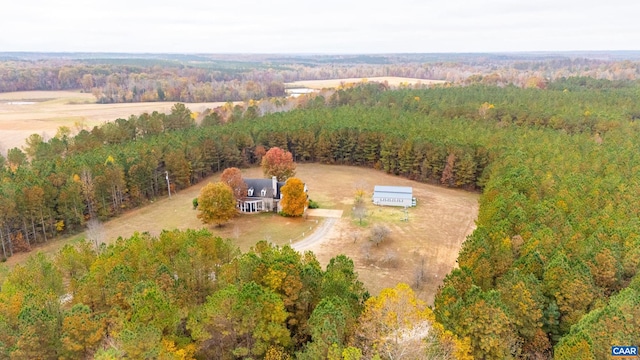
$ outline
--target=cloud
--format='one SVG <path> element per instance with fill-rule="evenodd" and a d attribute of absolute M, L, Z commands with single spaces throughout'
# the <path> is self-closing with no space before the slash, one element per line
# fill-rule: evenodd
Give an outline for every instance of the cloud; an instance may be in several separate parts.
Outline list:
<path fill-rule="evenodd" d="M 285 0 L 265 1 L 238 0 L 234 2 L 184 0 L 180 1 L 118 0 L 103 2 L 72 0 L 47 1 L 41 0 L 10 1 L 7 14 L 0 23 L 0 49 L 8 51 L 200 52 L 311 52 L 315 53 L 356 52 L 376 53 L 387 52 L 463 52 L 595 49 L 637 49 L 640 42 L 640 23 L 634 18 L 640 9 L 640 3 L 611 0 L 605 3 L 588 0 L 545 0 L 526 2 L 503 0 L 474 1 L 452 0 L 445 2 L 411 0 L 352 2 L 329 0 L 314 2 Z"/>

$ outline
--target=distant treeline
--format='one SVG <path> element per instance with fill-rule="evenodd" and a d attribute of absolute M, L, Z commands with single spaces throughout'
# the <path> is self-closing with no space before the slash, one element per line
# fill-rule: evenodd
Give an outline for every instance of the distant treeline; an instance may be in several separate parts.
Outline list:
<path fill-rule="evenodd" d="M 476 231 L 464 244 L 458 260 L 460 266 L 447 277 L 435 301 L 435 316 L 449 331 L 470 340 L 475 358 L 542 358 L 573 359 L 580 353 L 606 358 L 610 344 L 637 344 L 640 340 L 640 291 L 637 274 L 640 263 L 640 238 L 637 196 L 640 192 L 640 169 L 637 85 L 602 81 L 599 86 L 582 86 L 579 80 L 569 79 L 548 89 L 482 86 L 389 91 L 374 83 L 302 100 L 297 111 L 258 116 L 256 108 L 234 108 L 237 114 L 226 120 L 213 111 L 197 127 L 188 109 L 178 103 L 170 114 L 154 114 L 124 119 L 73 135 L 63 132 L 47 142 L 32 136 L 25 151 L 11 149 L 4 165 L 0 187 L 0 231 L 5 256 L 51 238 L 56 233 L 79 230 L 92 215 L 105 219 L 166 193 L 163 177 L 168 172 L 172 186 L 181 189 L 227 167 L 255 165 L 266 149 L 276 146 L 290 150 L 297 161 L 367 166 L 420 181 L 483 191 Z"/>
<path fill-rule="evenodd" d="M 228 58 L 198 55 L 132 58 L 127 56 L 96 59 L 77 54 L 77 60 L 70 56 L 58 58 L 30 56 L 26 55 L 0 59 L 0 92 L 40 90 L 79 90 L 94 94 L 98 103 L 146 102 L 153 101 L 197 102 L 240 101 L 263 99 L 269 97 L 284 96 L 284 84 L 291 81 L 390 76 L 443 80 L 456 84 L 476 84 L 544 88 L 547 83 L 560 79 L 579 76 L 589 78 L 616 81 L 637 80 L 640 73 L 640 62 L 625 60 L 602 60 L 556 56 L 483 56 L 477 55 L 441 57 L 397 55 L 380 56 L 312 57 L 272 57 L 264 56 Z"/>

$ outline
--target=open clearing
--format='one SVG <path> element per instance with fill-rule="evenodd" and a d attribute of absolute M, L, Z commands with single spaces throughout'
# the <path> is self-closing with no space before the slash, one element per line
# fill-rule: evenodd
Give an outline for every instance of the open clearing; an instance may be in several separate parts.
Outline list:
<path fill-rule="evenodd" d="M 117 119 L 154 111 L 169 113 L 175 102 L 156 102 L 105 104 L 95 104 L 96 99 L 92 94 L 69 91 L 30 91 L 22 92 L 0 93 L 0 153 L 5 154 L 8 149 L 25 146 L 24 140 L 35 132 L 47 138 L 53 137 L 60 126 L 68 126 L 73 132 L 82 128 L 90 130 L 93 126 Z M 215 108 L 225 103 L 214 102 L 210 103 L 184 103 L 192 112 L 201 112 L 208 108 Z"/>
<path fill-rule="evenodd" d="M 335 88 L 343 84 L 356 83 L 360 83 L 364 81 L 371 82 L 377 82 L 381 83 L 386 82 L 391 86 L 396 87 L 402 84 L 407 85 L 423 84 L 427 85 L 434 84 L 444 84 L 446 81 L 438 80 L 434 80 L 400 77 L 373 77 L 369 78 L 349 78 L 320 80 L 310 80 L 290 82 L 285 84 L 285 87 L 290 88 L 306 88 L 320 90 L 330 88 Z"/>
<path fill-rule="evenodd" d="M 152 202 L 145 206 L 131 210 L 107 222 L 102 225 L 101 237 L 106 244 L 113 243 L 118 237 L 129 238 L 136 232 L 142 233 L 147 232 L 153 235 L 158 235 L 163 230 L 184 229 L 197 229 L 206 228 L 215 235 L 225 238 L 233 239 L 235 244 L 243 251 L 247 251 L 257 242 L 261 240 L 267 240 L 279 245 L 289 244 L 300 240 L 310 233 L 322 222 L 322 218 L 286 218 L 273 213 L 245 214 L 239 214 L 236 218 L 220 227 L 213 225 L 203 225 L 197 217 L 197 211 L 193 209 L 192 200 L 198 196 L 202 187 L 211 182 L 219 181 L 220 173 L 206 179 L 195 185 L 172 194 L 172 198 L 164 197 Z M 32 252 L 40 251 L 50 255 L 57 253 L 66 244 L 75 242 L 84 238 L 86 234 L 82 233 L 70 238 L 55 240 L 34 248 Z M 22 262 L 31 254 L 19 253 L 9 258 L 6 263 L 9 266 Z M 243 169 L 243 176 L 248 177 L 262 177 L 262 172 L 260 168 Z"/>
<path fill-rule="evenodd" d="M 310 247 L 324 267 L 334 255 L 344 253 L 353 259 L 360 277 L 372 294 L 377 294 L 384 288 L 393 286 L 400 281 L 414 285 L 416 273 L 421 272 L 425 275 L 417 288 L 418 295 L 430 304 L 444 276 L 453 268 L 462 242 L 474 230 L 478 209 L 478 194 L 419 183 L 366 168 L 312 164 L 298 164 L 297 176 L 307 183 L 310 197 L 319 203 L 321 208 L 343 210 L 343 216 L 337 219 L 322 241 Z M 136 231 L 157 234 L 163 229 L 202 228 L 191 203 L 205 184 L 219 179 L 216 175 L 190 188 L 181 191 L 169 198 L 163 198 L 144 207 L 130 211 L 104 224 L 105 242 L 111 242 L 119 236 L 129 237 Z M 313 217 L 293 219 L 281 217 L 274 214 L 241 215 L 222 227 L 205 226 L 215 234 L 232 240 L 245 252 L 257 241 L 264 239 L 280 245 L 300 241 L 329 218 Z M 366 185 L 368 200 L 374 185 L 412 186 L 418 201 L 418 207 L 408 209 L 408 221 L 403 221 L 404 213 L 400 208 L 378 207 L 367 202 L 368 214 L 361 225 L 351 214 L 356 183 Z M 375 223 L 385 224 L 391 231 L 390 237 L 378 246 L 373 245 L 367 238 L 371 227 Z M 64 244 L 82 238 L 82 234 L 72 238 L 54 241 L 34 250 L 52 254 L 58 251 Z M 242 170 L 246 177 L 262 177 L 260 167 Z M 25 260 L 29 254 L 18 254 L 7 261 L 9 267 Z"/>

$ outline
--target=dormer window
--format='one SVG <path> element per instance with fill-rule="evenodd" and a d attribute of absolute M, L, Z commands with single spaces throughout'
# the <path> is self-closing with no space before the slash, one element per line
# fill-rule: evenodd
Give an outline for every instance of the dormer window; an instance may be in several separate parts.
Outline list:
<path fill-rule="evenodd" d="M 249 197 L 253 196 L 254 190 L 253 188 L 249 188 L 247 192 Z"/>
<path fill-rule="evenodd" d="M 267 192 L 266 189 L 262 189 L 261 192 L 261 197 L 266 197 Z"/>

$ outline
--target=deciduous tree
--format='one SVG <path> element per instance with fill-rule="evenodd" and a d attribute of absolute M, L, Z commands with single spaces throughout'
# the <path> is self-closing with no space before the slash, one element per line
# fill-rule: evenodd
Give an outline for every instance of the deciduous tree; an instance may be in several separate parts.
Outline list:
<path fill-rule="evenodd" d="M 292 154 L 288 151 L 286 151 L 278 147 L 271 147 L 262 158 L 261 164 L 264 175 L 268 177 L 275 176 L 277 177 L 278 181 L 284 181 L 295 175 L 295 170 L 296 166 L 293 160 Z"/>
<path fill-rule="evenodd" d="M 389 236 L 390 232 L 389 228 L 388 228 L 384 225 L 380 224 L 376 224 L 371 228 L 370 239 L 371 241 L 376 244 L 377 247 L 381 242 L 383 242 Z"/>
<path fill-rule="evenodd" d="M 70 312 L 65 315 L 62 325 L 62 338 L 61 338 L 63 358 L 73 359 L 76 358 L 86 358 L 97 346 L 103 338 L 104 332 L 104 324 L 102 320 L 96 319 L 88 306 L 81 304 L 75 304 Z"/>
<path fill-rule="evenodd" d="M 369 357 L 377 355 L 385 359 L 419 359 L 432 358 L 447 359 L 470 358 L 467 352 L 469 348 L 465 346 L 451 334 L 446 334 L 443 330 L 441 325 L 436 323 L 433 314 L 424 302 L 417 298 L 415 294 L 407 284 L 398 284 L 394 289 L 383 289 L 380 295 L 367 300 L 364 311 L 359 320 L 355 338 L 356 345 L 363 350 L 365 356 Z M 450 345 L 446 343 L 454 339 Z"/>
<path fill-rule="evenodd" d="M 277 295 L 254 282 L 250 282 L 239 287 L 235 285 L 230 285 L 210 296 L 205 304 L 189 317 L 187 327 L 191 332 L 191 336 L 199 343 L 201 353 L 210 358 L 229 358 L 230 354 L 242 358 L 260 356 L 264 355 L 271 346 L 278 346 L 288 347 L 291 342 L 285 323 L 288 315 L 284 308 L 283 302 Z"/>
<path fill-rule="evenodd" d="M 308 198 L 305 190 L 305 186 L 299 178 L 290 178 L 281 189 L 282 197 L 281 204 L 283 213 L 288 216 L 302 216 L 308 204 Z"/>
<path fill-rule="evenodd" d="M 366 207 L 364 197 L 366 193 L 365 189 L 367 186 L 366 182 L 361 181 L 355 184 L 355 189 L 356 187 L 355 194 L 354 204 L 353 211 L 353 215 L 358 219 L 360 224 L 362 224 L 362 220 L 366 215 Z"/>
<path fill-rule="evenodd" d="M 221 182 L 208 184 L 202 189 L 198 198 L 198 212 L 197 217 L 205 224 L 215 223 L 220 226 L 235 216 L 237 212 L 236 209 L 236 202 L 234 198 L 232 189 L 226 184 Z"/>
<path fill-rule="evenodd" d="M 247 195 L 247 184 L 244 182 L 241 171 L 237 167 L 232 167 L 224 170 L 221 176 L 221 182 L 223 182 L 230 186 L 233 191 L 234 196 L 236 200 L 241 199 Z"/>

